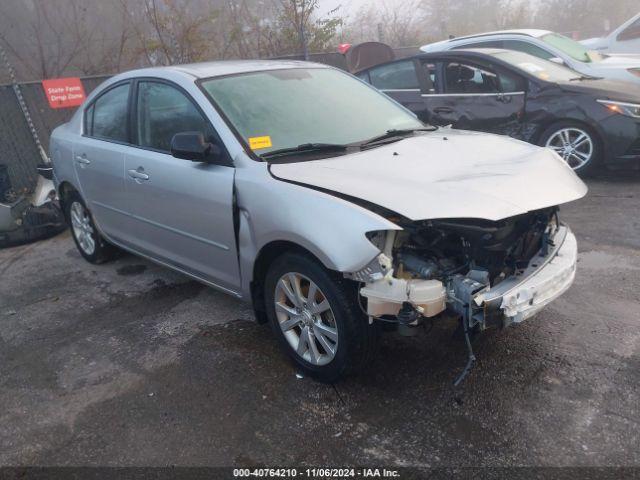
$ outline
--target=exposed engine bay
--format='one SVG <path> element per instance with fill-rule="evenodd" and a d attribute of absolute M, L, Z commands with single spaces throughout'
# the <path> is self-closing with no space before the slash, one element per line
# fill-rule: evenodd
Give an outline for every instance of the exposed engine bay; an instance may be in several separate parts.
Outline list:
<path fill-rule="evenodd" d="M 475 360 L 469 334 L 472 330 L 482 330 L 490 326 L 504 326 L 520 322 L 534 314 L 569 288 L 574 278 L 577 259 L 577 247 L 574 236 L 558 219 L 558 207 L 537 210 L 498 221 L 475 219 L 444 219 L 402 223 L 403 231 L 372 232 L 368 237 L 383 252 L 365 269 L 346 276 L 362 283 L 359 294 L 367 300 L 365 312 L 371 321 L 378 320 L 397 323 L 404 332 L 418 326 L 426 318 L 432 318 L 446 312 L 460 319 L 469 357 L 467 365 L 454 384 L 461 383 Z"/>
<path fill-rule="evenodd" d="M 365 283 L 360 292 L 367 300 L 367 314 L 374 318 L 394 315 L 399 323 L 416 324 L 420 317 L 433 317 L 447 310 L 462 317 L 469 328 L 478 325 L 482 330 L 492 323 L 505 324 L 504 311 L 488 309 L 471 301 L 480 294 L 494 289 L 507 279 L 521 276 L 530 266 L 534 257 L 547 255 L 560 226 L 557 215 L 558 207 L 551 207 L 496 221 L 477 219 L 443 219 L 411 222 L 403 225 L 403 231 L 372 232 L 368 237 L 383 252 L 376 261 L 378 265 L 371 265 L 363 271 L 352 274 L 351 278 Z"/>

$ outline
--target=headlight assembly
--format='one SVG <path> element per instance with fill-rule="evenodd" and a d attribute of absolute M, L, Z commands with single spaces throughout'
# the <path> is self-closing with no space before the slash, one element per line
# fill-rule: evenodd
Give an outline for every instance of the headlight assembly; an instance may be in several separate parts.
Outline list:
<path fill-rule="evenodd" d="M 610 100 L 596 100 L 600 103 L 607 107 L 611 112 L 635 118 L 640 118 L 640 104 L 635 104 L 631 103 L 621 102 Z"/>

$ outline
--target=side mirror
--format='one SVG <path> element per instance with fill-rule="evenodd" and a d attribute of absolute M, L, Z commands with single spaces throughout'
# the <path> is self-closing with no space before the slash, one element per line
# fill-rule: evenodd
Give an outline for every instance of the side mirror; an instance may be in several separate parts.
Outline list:
<path fill-rule="evenodd" d="M 550 61 L 557 64 L 562 65 L 566 65 L 564 61 L 564 60 L 560 59 L 562 58 L 557 57 L 553 57 L 548 60 Z"/>
<path fill-rule="evenodd" d="M 188 160 L 196 162 L 204 162 L 217 163 L 222 160 L 222 150 L 218 145 L 206 141 L 203 132 L 182 132 L 174 135 L 171 142 L 171 154 L 176 158 Z"/>

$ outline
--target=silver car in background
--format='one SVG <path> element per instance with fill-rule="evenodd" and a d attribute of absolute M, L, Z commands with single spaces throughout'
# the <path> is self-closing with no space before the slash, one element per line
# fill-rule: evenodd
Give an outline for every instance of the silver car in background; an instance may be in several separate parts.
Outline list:
<path fill-rule="evenodd" d="M 639 13 L 612 31 L 607 36 L 587 39 L 580 42 L 588 49 L 597 51 L 602 53 L 611 54 L 636 55 L 640 56 L 640 13 Z"/>
<path fill-rule="evenodd" d="M 567 37 L 557 33 L 545 30 L 525 29 L 490 32 L 456 38 L 425 45 L 419 49 L 424 52 L 437 52 L 458 49 L 481 48 L 495 48 L 519 51 L 564 65 L 586 76 L 640 83 L 640 57 L 607 55 L 590 50 L 585 46 Z"/>
<path fill-rule="evenodd" d="M 55 182 L 81 256 L 94 264 L 112 259 L 117 247 L 145 257 L 253 304 L 258 322 L 270 322 L 279 343 L 300 369 L 328 382 L 363 367 L 373 356 L 383 321 L 410 330 L 426 319 L 451 314 L 462 320 L 465 331 L 524 321 L 566 290 L 574 280 L 577 252 L 575 237 L 558 219 L 558 205 L 583 197 L 586 187 L 554 152 L 505 137 L 425 126 L 400 105 L 349 74 L 321 65 L 298 62 L 241 61 L 199 64 L 139 70 L 117 75 L 96 89 L 69 122 L 53 131 L 51 143 Z"/>

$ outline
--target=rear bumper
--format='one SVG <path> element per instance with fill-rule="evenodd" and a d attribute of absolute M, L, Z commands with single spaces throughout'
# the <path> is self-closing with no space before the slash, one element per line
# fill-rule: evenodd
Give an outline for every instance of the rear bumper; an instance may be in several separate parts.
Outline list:
<path fill-rule="evenodd" d="M 513 323 L 519 323 L 532 316 L 561 295 L 572 285 L 575 277 L 577 258 L 577 243 L 575 237 L 568 227 L 561 226 L 552 239 L 553 245 L 545 256 L 541 251 L 532 259 L 525 271 L 520 274 L 506 279 L 495 287 L 478 295 L 474 300 L 479 307 L 484 307 L 485 315 L 490 314 L 502 313 L 504 326 Z"/>

